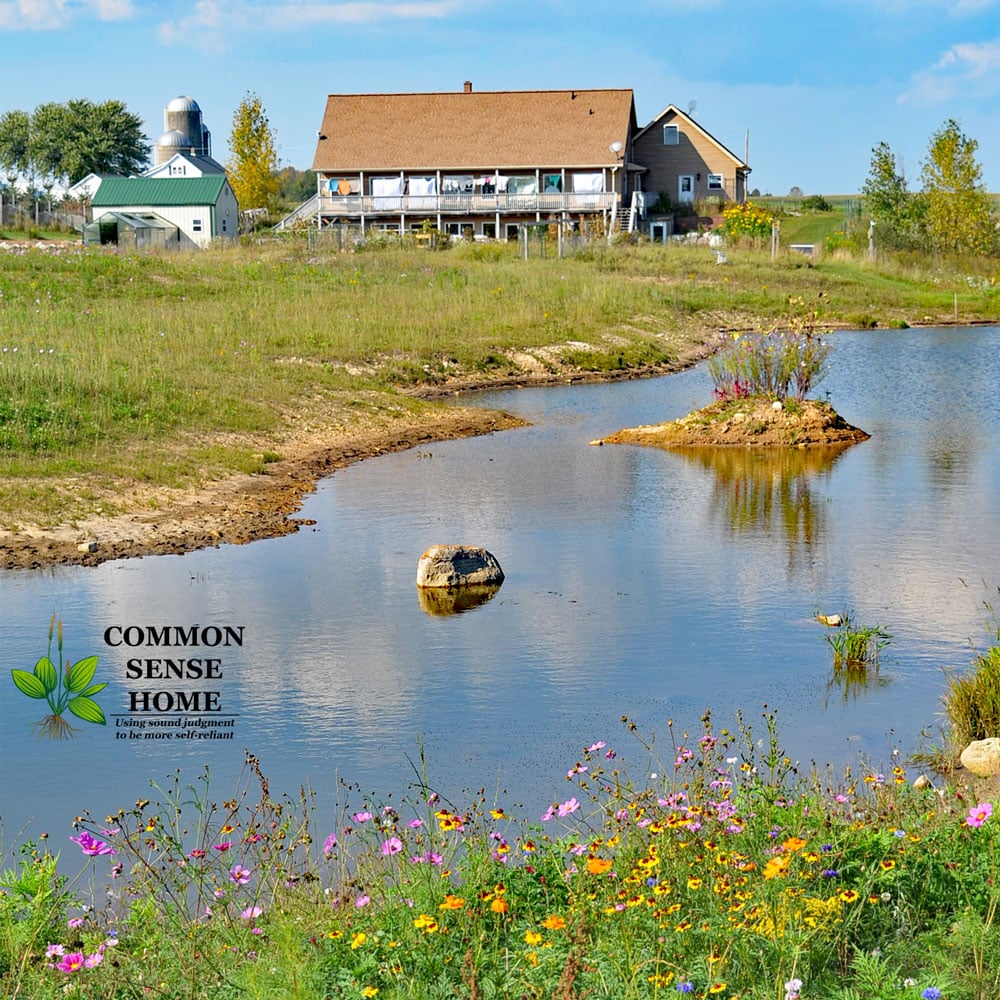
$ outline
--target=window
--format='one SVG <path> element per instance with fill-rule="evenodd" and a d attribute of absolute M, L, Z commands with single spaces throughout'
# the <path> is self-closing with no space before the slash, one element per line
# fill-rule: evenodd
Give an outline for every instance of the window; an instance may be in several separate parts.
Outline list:
<path fill-rule="evenodd" d="M 222 232 L 225 233 L 227 232 L 227 220 L 223 218 L 222 223 Z"/>
<path fill-rule="evenodd" d="M 675 145 L 679 144 L 679 126 L 675 125 L 663 125 L 663 145 Z"/>
<path fill-rule="evenodd" d="M 495 239 L 496 237 L 496 222 L 484 222 L 482 226 L 482 233 L 484 237 Z"/>
<path fill-rule="evenodd" d="M 723 176 L 720 174 L 708 174 L 707 179 L 707 186 L 709 191 L 719 191 L 723 190 Z"/>
<path fill-rule="evenodd" d="M 463 229 L 466 224 L 459 222 L 445 222 L 445 231 L 449 236 L 462 237 L 463 235 Z"/>
<path fill-rule="evenodd" d="M 194 219 L 192 222 L 192 230 L 195 232 L 202 232 L 202 219 Z"/>

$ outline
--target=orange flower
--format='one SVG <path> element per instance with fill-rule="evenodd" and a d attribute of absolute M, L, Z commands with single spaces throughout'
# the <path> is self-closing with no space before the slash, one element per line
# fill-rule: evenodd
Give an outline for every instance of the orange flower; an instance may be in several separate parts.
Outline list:
<path fill-rule="evenodd" d="M 801 849 L 806 845 L 807 841 L 794 835 L 783 842 L 782 846 L 786 851 L 793 852 Z"/>
<path fill-rule="evenodd" d="M 790 858 L 786 855 L 772 857 L 765 865 L 763 871 L 763 877 L 767 880 L 783 875 L 788 866 Z"/>
<path fill-rule="evenodd" d="M 542 940 L 542 935 L 538 932 L 529 930 L 525 932 L 524 941 L 530 946 L 538 945 Z"/>
<path fill-rule="evenodd" d="M 566 920 L 560 916 L 556 915 L 551 915 L 542 921 L 542 926 L 550 930 L 559 930 L 564 929 L 567 925 Z"/>
<path fill-rule="evenodd" d="M 603 874 L 609 871 L 612 866 L 612 861 L 604 858 L 590 857 L 587 861 L 587 869 L 589 873 L 597 875 Z"/>
<path fill-rule="evenodd" d="M 491 911 L 497 913 L 507 913 L 509 909 L 507 902 L 501 898 L 496 898 L 491 901 L 490 907 Z"/>
<path fill-rule="evenodd" d="M 439 905 L 439 909 L 446 910 L 457 910 L 463 908 L 465 904 L 464 899 L 449 893 L 445 895 L 444 901 Z"/>

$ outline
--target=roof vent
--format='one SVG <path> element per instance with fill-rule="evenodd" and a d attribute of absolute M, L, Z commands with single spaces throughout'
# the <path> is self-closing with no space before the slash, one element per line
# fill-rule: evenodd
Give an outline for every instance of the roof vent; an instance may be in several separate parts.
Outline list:
<path fill-rule="evenodd" d="M 467 80 L 463 84 L 464 93 L 472 93 L 473 86 L 471 81 Z"/>

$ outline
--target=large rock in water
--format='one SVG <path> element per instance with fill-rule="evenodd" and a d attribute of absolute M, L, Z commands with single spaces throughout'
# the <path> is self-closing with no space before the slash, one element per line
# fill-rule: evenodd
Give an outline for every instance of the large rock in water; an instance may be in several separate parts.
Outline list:
<path fill-rule="evenodd" d="M 985 739 L 971 742 L 962 752 L 960 756 L 961 764 L 973 774 L 979 777 L 989 777 L 1000 773 L 1000 738 L 990 737 Z"/>
<path fill-rule="evenodd" d="M 496 558 L 484 548 L 459 545 L 435 545 L 427 549 L 420 558 L 417 570 L 416 583 L 419 588 L 451 588 L 469 586 L 498 585 L 504 580 L 504 574 Z"/>

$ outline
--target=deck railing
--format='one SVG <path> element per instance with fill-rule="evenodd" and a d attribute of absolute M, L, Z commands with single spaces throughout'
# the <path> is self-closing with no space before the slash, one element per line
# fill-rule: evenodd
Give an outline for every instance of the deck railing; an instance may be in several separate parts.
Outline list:
<path fill-rule="evenodd" d="M 537 212 L 552 213 L 591 213 L 613 208 L 616 197 L 614 192 L 591 193 L 570 193 L 516 194 L 503 192 L 494 194 L 384 195 L 336 195 L 325 193 L 320 195 L 319 212 L 324 215 L 353 217 L 386 214 L 398 215 L 455 214 L 476 214 Z"/>

